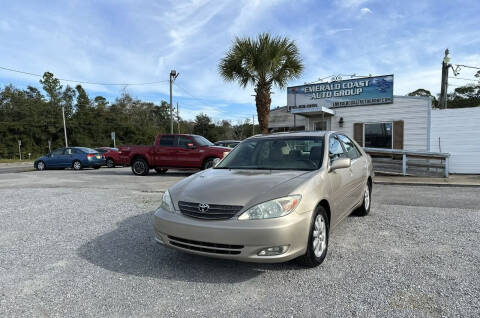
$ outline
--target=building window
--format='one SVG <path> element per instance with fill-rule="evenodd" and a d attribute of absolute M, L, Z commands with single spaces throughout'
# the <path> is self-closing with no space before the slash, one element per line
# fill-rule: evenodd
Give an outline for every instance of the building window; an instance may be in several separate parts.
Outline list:
<path fill-rule="evenodd" d="M 364 126 L 364 134 L 365 136 L 364 141 L 365 147 L 376 148 L 383 148 L 392 149 L 392 123 L 365 123 Z"/>

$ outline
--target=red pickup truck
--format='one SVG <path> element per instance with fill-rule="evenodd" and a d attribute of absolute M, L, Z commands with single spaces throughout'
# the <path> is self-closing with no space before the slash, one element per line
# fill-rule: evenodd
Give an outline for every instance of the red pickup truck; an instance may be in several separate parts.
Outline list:
<path fill-rule="evenodd" d="M 176 134 L 177 135 L 168 134 L 164 135 L 158 135 L 153 146 L 123 146 L 119 147 L 119 165 L 130 165 L 134 174 L 144 176 L 148 174 L 150 169 L 154 169 L 158 173 L 164 173 L 170 168 L 191 168 L 206 169 L 212 167 L 216 158 L 222 159 L 225 152 L 230 152 L 230 148 L 216 146 L 205 138 L 198 135 Z"/>

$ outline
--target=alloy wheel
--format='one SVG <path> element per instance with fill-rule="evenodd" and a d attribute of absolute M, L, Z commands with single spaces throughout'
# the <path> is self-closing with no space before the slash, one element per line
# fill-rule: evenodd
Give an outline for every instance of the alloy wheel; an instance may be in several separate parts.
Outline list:
<path fill-rule="evenodd" d="M 323 215 L 319 214 L 318 214 L 315 220 L 314 229 L 313 234 L 312 232 L 313 238 L 312 242 L 313 246 L 313 250 L 315 254 L 316 257 L 321 257 L 326 247 L 326 226 L 325 221 Z"/>
<path fill-rule="evenodd" d="M 73 165 L 74 170 L 80 170 L 81 168 L 81 163 L 79 161 L 75 161 Z"/>
<path fill-rule="evenodd" d="M 139 161 L 136 161 L 134 164 L 134 169 L 135 173 L 139 174 L 143 174 L 145 170 L 145 166 L 143 162 Z"/>
<path fill-rule="evenodd" d="M 364 194 L 364 206 L 367 211 L 368 211 L 370 203 L 370 192 L 369 187 L 367 184 Z"/>
<path fill-rule="evenodd" d="M 37 169 L 41 171 L 45 169 L 45 165 L 44 163 L 40 161 L 40 162 L 37 163 Z"/>

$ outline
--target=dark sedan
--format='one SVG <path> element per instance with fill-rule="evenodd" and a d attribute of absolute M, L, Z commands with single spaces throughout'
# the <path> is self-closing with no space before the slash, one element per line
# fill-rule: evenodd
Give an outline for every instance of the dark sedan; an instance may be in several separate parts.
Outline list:
<path fill-rule="evenodd" d="M 232 140 L 222 140 L 214 143 L 217 146 L 221 146 L 230 148 L 234 148 L 242 141 Z"/>
<path fill-rule="evenodd" d="M 87 167 L 97 169 L 106 163 L 105 158 L 100 153 L 93 149 L 84 147 L 69 147 L 65 148 L 60 148 L 55 150 L 50 153 L 39 158 L 34 163 L 34 168 L 37 170 L 71 168 L 75 170 L 80 170 Z"/>

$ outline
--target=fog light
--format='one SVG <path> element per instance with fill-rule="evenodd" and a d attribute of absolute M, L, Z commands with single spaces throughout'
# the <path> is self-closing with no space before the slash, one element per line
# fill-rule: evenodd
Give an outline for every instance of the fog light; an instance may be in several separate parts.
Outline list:
<path fill-rule="evenodd" d="M 165 244 L 161 236 L 155 236 L 155 241 L 159 244 L 163 245 Z"/>
<path fill-rule="evenodd" d="M 287 251 L 289 246 L 287 245 L 283 245 L 285 246 L 277 246 L 266 248 L 258 252 L 258 256 L 271 256 L 280 255 L 286 252 Z"/>

